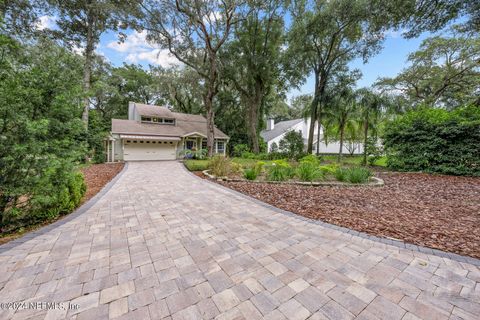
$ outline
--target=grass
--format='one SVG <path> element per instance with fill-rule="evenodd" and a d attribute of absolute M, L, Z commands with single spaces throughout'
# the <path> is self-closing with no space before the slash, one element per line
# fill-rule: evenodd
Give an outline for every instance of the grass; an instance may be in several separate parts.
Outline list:
<path fill-rule="evenodd" d="M 363 160 L 363 155 L 343 155 L 342 158 L 341 163 L 347 165 L 352 165 L 359 166 L 363 164 L 362 162 Z M 338 158 L 338 155 L 323 155 L 322 158 L 322 163 L 327 163 L 336 162 Z M 374 166 L 386 167 L 386 158 L 387 157 L 383 156 L 374 163 Z"/>

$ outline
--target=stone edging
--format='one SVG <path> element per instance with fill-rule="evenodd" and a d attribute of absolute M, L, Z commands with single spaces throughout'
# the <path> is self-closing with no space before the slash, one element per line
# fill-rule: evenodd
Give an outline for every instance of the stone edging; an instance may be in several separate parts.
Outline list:
<path fill-rule="evenodd" d="M 42 235 L 76 218 L 87 211 L 101 199 L 113 186 L 120 178 L 128 168 L 128 162 L 124 162 L 124 166 L 122 170 L 111 180 L 94 196 L 71 213 L 66 215 L 62 218 L 48 225 L 42 227 L 36 230 L 29 232 L 18 238 L 1 245 L 0 246 L 0 254 L 15 247 L 23 243 L 40 235 Z"/>
<path fill-rule="evenodd" d="M 405 241 L 379 237 L 347 228 L 324 222 L 323 221 L 309 218 L 278 208 L 262 201 L 240 192 L 221 185 L 210 180 L 199 177 L 191 172 L 182 164 L 183 169 L 189 174 L 196 178 L 207 182 L 248 200 L 279 213 L 301 220 L 328 228 L 333 229 L 337 231 L 373 241 L 400 248 L 432 255 L 453 260 L 458 262 L 467 263 L 480 267 L 480 259 L 439 250 L 404 242 Z"/>
<path fill-rule="evenodd" d="M 226 177 L 217 177 L 209 173 L 210 170 L 203 170 L 202 173 L 213 180 L 231 182 L 239 182 L 260 183 L 281 184 L 294 185 L 315 186 L 319 187 L 323 186 L 332 187 L 380 187 L 384 186 L 384 180 L 380 178 L 376 177 L 371 177 L 372 181 L 366 183 L 362 183 L 356 184 L 352 183 L 335 181 L 319 182 L 313 182 L 291 181 L 262 181 L 242 179 L 233 179 Z"/>

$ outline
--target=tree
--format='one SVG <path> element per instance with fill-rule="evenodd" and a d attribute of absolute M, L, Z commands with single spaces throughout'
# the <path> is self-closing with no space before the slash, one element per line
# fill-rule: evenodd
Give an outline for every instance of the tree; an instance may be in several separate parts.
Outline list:
<path fill-rule="evenodd" d="M 367 147 L 369 139 L 369 130 L 371 129 L 375 130 L 383 105 L 385 101 L 382 97 L 371 90 L 372 89 L 364 88 L 357 91 L 357 93 L 359 96 L 359 103 L 360 113 L 363 129 L 363 137 L 364 139 L 363 144 L 364 148 L 363 153 L 363 164 L 367 166 L 367 162 L 368 152 Z M 377 138 L 372 140 L 376 143 Z"/>
<path fill-rule="evenodd" d="M 118 18 L 115 14 L 118 9 L 119 4 L 113 1 L 107 0 L 83 0 L 79 1 L 75 0 L 50 0 L 55 12 L 57 18 L 56 23 L 60 30 L 51 32 L 71 46 L 83 49 L 84 60 L 83 79 L 83 86 L 84 94 L 82 120 L 88 128 L 88 118 L 90 106 L 90 100 L 91 76 L 94 57 L 94 52 L 102 34 L 108 30 L 117 30 L 120 22 Z"/>
<path fill-rule="evenodd" d="M 204 1 L 198 0 L 171 1 L 163 0 L 151 0 L 140 3 L 140 11 L 141 15 L 135 22 L 137 27 L 147 30 L 147 39 L 159 44 L 184 64 L 197 72 L 201 77 L 203 84 L 203 100 L 207 121 L 207 141 L 208 155 L 213 156 L 214 130 L 214 99 L 218 92 L 219 80 L 219 72 L 221 68 L 221 63 L 219 55 L 220 50 L 231 35 L 232 28 L 238 21 L 240 13 L 240 3 L 236 0 L 219 1 L 211 0 Z"/>
<path fill-rule="evenodd" d="M 246 108 L 246 120 L 250 144 L 254 153 L 259 153 L 259 144 L 258 131 L 263 120 L 264 106 L 268 95 L 272 92 L 273 88 L 279 88 L 279 76 L 280 72 L 279 63 L 280 52 L 283 39 L 283 23 L 282 0 L 269 0 L 253 4 L 249 15 L 237 25 L 234 34 L 235 38 L 227 47 L 227 62 L 226 75 L 233 83 L 235 89 L 239 92 L 242 102 Z"/>
<path fill-rule="evenodd" d="M 300 82 L 305 80 L 307 76 L 313 73 L 315 84 L 310 116 L 312 120 L 317 119 L 319 110 L 324 104 L 325 92 L 328 82 L 339 66 L 344 66 L 347 62 L 356 57 L 362 57 L 364 61 L 379 50 L 382 37 L 382 24 L 376 24 L 377 20 L 371 13 L 371 2 L 367 1 L 335 0 L 331 1 L 295 1 L 291 11 L 293 18 L 292 26 L 288 33 L 288 46 L 285 57 L 287 62 L 290 78 L 297 78 Z M 315 121 L 311 121 L 308 138 L 307 152 L 311 154 L 314 135 Z"/>
<path fill-rule="evenodd" d="M 303 138 L 301 133 L 293 130 L 286 133 L 279 143 L 279 148 L 280 152 L 284 153 L 290 159 L 299 159 L 304 152 L 304 143 Z"/>

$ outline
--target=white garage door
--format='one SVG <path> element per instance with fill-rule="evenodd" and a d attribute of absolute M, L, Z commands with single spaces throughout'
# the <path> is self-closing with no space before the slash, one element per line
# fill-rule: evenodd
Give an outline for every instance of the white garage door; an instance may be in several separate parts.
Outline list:
<path fill-rule="evenodd" d="M 176 160 L 176 142 L 166 141 L 153 141 L 131 140 L 126 140 L 124 143 L 124 161 L 149 160 Z"/>

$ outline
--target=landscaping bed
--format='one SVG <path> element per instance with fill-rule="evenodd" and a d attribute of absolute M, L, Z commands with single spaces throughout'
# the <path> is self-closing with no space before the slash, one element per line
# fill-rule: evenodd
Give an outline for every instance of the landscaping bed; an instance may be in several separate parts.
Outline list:
<path fill-rule="evenodd" d="M 377 173 L 376 175 L 385 181 L 385 186 L 381 188 L 360 188 L 316 187 L 295 185 L 243 182 L 217 181 L 222 185 L 241 192 L 282 209 L 290 211 L 304 216 L 378 236 L 402 240 L 406 242 L 470 256 L 480 258 L 480 178 L 448 176 L 417 173 Z"/>
<path fill-rule="evenodd" d="M 86 192 L 82 200 L 82 203 L 86 202 L 94 196 L 110 181 L 123 169 L 125 163 L 104 163 L 100 164 L 94 164 L 87 167 L 81 169 L 82 174 L 83 172 L 85 182 L 87 186 Z"/>

